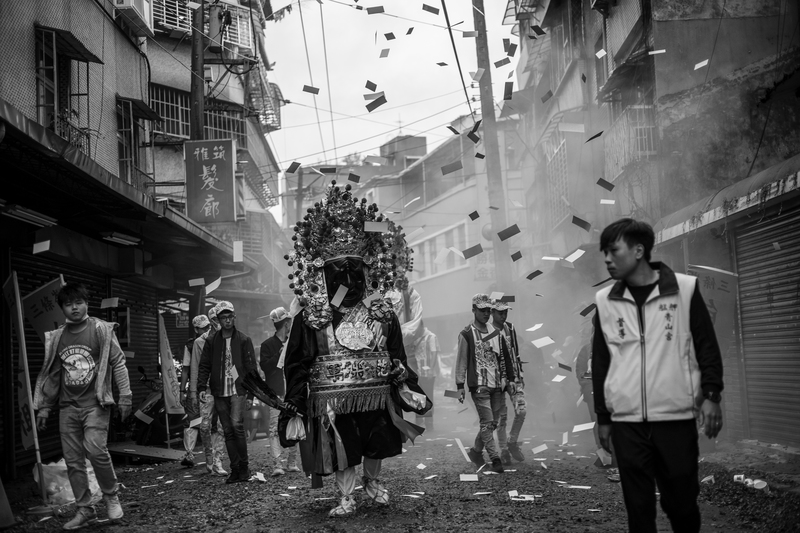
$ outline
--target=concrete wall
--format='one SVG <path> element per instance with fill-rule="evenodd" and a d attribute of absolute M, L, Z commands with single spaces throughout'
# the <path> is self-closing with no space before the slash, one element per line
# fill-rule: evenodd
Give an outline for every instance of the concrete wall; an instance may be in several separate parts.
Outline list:
<path fill-rule="evenodd" d="M 75 118 L 78 125 L 88 127 L 97 132 L 91 136 L 91 155 L 103 168 L 116 175 L 118 170 L 116 94 L 148 101 L 146 59 L 110 20 L 104 16 L 98 4 L 91 0 L 29 0 L 22 2 L 0 1 L 0 42 L 3 52 L 0 56 L 0 97 L 8 101 L 30 119 L 37 120 L 35 64 L 35 24 L 69 31 L 90 51 L 105 64 L 89 63 L 89 110 L 80 110 L 82 116 Z M 111 12 L 111 3 L 103 0 L 103 5 Z M 80 63 L 82 84 L 85 65 Z"/>

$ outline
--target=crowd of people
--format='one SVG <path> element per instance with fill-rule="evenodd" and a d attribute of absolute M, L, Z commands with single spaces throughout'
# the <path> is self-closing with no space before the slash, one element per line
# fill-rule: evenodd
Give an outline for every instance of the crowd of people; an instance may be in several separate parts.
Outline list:
<path fill-rule="evenodd" d="M 196 336 L 185 344 L 181 385 L 186 416 L 184 466 L 194 467 L 197 436 L 202 440 L 206 470 L 232 484 L 251 480 L 244 420 L 253 403 L 253 391 L 244 382 L 257 377 L 277 400 L 270 406 L 269 434 L 273 476 L 302 471 L 311 478 L 311 488 L 322 487 L 322 476 L 333 475 L 341 498 L 328 514 L 333 518 L 354 514 L 358 506 L 353 494 L 359 479 L 368 499 L 379 505 L 389 505 L 389 491 L 381 479 L 382 461 L 401 454 L 403 443 L 433 429 L 433 389 L 438 370 L 439 341 L 424 325 L 421 297 L 405 279 L 410 253 L 400 229 L 388 222 L 383 233 L 365 231 L 363 222 L 385 222 L 375 207 L 353 198 L 348 188 L 331 187 L 325 201 L 315 205 L 298 225 L 295 251 L 286 256 L 293 270 L 291 287 L 296 297 L 289 311 L 280 306 L 269 313 L 275 332 L 255 350 L 251 338 L 237 328 L 234 305 L 224 300 L 192 321 Z M 624 218 L 604 229 L 599 243 L 614 283 L 596 293 L 594 322 L 583 329 L 576 359 L 576 375 L 595 427 L 596 444 L 617 460 L 631 531 L 655 531 L 656 483 L 661 494 L 661 504 L 675 531 L 700 531 L 697 419 L 709 439 L 721 431 L 722 362 L 711 321 L 695 278 L 673 272 L 665 264 L 649 262 L 655 236 L 646 223 Z M 84 460 L 92 463 L 111 520 L 122 519 L 117 480 L 106 445 L 111 405 L 117 404 L 123 420 L 130 413 L 132 397 L 123 353 L 110 323 L 88 316 L 88 295 L 83 285 L 68 283 L 57 295 L 67 323 L 47 335 L 45 364 L 37 380 L 34 401 L 39 429 L 45 429 L 51 409 L 59 407 L 62 445 L 78 510 L 63 529 L 78 529 L 96 520 Z M 528 405 L 517 331 L 508 318 L 510 302 L 478 293 L 472 299 L 472 320 L 459 334 L 453 379 L 462 403 L 468 390 L 478 416 L 478 432 L 467 454 L 474 464 L 501 473 L 512 460 L 526 460 L 518 444 Z M 223 444 L 229 460 L 228 472 L 223 465 Z M 508 430 L 509 400 L 514 415 Z M 120 394 L 114 402 L 112 380 Z"/>

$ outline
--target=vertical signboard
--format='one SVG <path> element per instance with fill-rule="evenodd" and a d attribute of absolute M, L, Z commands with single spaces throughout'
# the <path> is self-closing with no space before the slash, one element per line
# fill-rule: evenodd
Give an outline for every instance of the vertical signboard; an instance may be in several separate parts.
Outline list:
<path fill-rule="evenodd" d="M 197 223 L 236 222 L 236 192 L 234 171 L 236 163 L 236 155 L 235 140 L 219 140 L 186 141 L 184 147 L 185 153 L 187 216 Z"/>

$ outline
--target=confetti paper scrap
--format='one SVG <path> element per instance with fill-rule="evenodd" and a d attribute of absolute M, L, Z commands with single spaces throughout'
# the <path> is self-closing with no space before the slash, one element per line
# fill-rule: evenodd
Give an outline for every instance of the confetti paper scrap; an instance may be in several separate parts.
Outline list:
<path fill-rule="evenodd" d="M 467 461 L 467 462 L 471 462 L 465 448 L 464 447 L 460 439 L 458 438 L 454 438 L 455 442 L 458 446 L 464 457 Z"/>
<path fill-rule="evenodd" d="M 532 25 L 531 28 L 538 36 L 542 36 L 545 35 L 545 32 L 540 26 L 536 25 Z"/>
<path fill-rule="evenodd" d="M 297 162 L 293 162 L 289 167 L 286 172 L 290 174 L 295 172 L 300 168 L 301 164 L 302 163 Z"/>
<path fill-rule="evenodd" d="M 595 309 L 596 309 L 596 304 L 592 303 L 581 311 L 580 314 L 581 316 L 585 317 L 589 314 Z"/>
<path fill-rule="evenodd" d="M 572 220 L 572 224 L 573 224 L 588 232 L 591 230 L 591 224 L 588 222 L 578 217 L 573 215 Z"/>
<path fill-rule="evenodd" d="M 436 64 L 441 67 L 444 67 L 449 65 L 445 62 L 437 62 Z"/>
<path fill-rule="evenodd" d="M 394 34 L 390 32 L 385 34 L 384 35 L 387 41 L 394 40 L 395 38 Z"/>
<path fill-rule="evenodd" d="M 365 100 L 370 101 L 374 100 L 381 97 L 385 95 L 385 94 L 384 90 L 380 92 L 364 94 L 363 96 Z"/>
<path fill-rule="evenodd" d="M 415 27 L 410 27 L 407 32 L 406 35 L 410 35 L 413 32 L 414 28 Z"/>
<path fill-rule="evenodd" d="M 512 261 L 515 262 L 521 259 L 522 259 L 522 255 L 521 251 L 514 252 L 511 256 Z"/>
<path fill-rule="evenodd" d="M 781 249 L 779 242 L 773 242 L 772 245 L 774 249 L 774 250 L 778 251 L 782 250 Z"/>
<path fill-rule="evenodd" d="M 648 52 L 649 55 L 657 55 L 666 53 L 666 50 L 664 49 L 661 49 L 657 50 L 653 50 Z"/>
<path fill-rule="evenodd" d="M 481 244 L 478 244 L 466 249 L 461 252 L 464 258 L 465 259 L 469 259 L 482 253 L 483 251 Z"/>
<path fill-rule="evenodd" d="M 433 474 L 435 475 L 431 475 L 424 478 L 425 480 L 429 480 L 434 478 L 438 476 L 439 475 Z"/>
<path fill-rule="evenodd" d="M 506 54 L 510 57 L 514 57 L 515 53 L 517 49 L 517 44 L 515 43 L 510 43 Z"/>
<path fill-rule="evenodd" d="M 444 263 L 451 250 L 448 248 L 442 248 L 437 254 L 434 260 L 434 264 L 440 265 Z"/>
<path fill-rule="evenodd" d="M 451 125 L 448 125 L 447 128 L 449 130 L 456 135 L 459 135 L 460 133 L 458 130 Z"/>
<path fill-rule="evenodd" d="M 587 486 L 571 485 L 563 485 L 567 488 L 580 489 L 587 490 L 591 489 L 591 486 Z"/>
<path fill-rule="evenodd" d="M 373 92 L 376 91 L 377 87 L 377 83 L 376 85 L 374 82 L 367 80 L 365 87 L 368 90 Z"/>
<path fill-rule="evenodd" d="M 473 81 L 479 82 L 483 75 L 485 71 L 486 70 L 482 68 L 478 68 L 475 72 L 471 74 Z"/>
<path fill-rule="evenodd" d="M 423 469 L 427 468 L 425 464 L 419 463 L 416 468 L 420 470 L 425 470 Z"/>
<path fill-rule="evenodd" d="M 601 205 L 615 205 L 615 200 L 611 199 L 601 199 L 600 202 Z"/>
<path fill-rule="evenodd" d="M 585 141 L 585 144 L 595 139 L 600 137 L 603 133 L 603 131 L 601 131 L 593 135 Z"/>
<path fill-rule="evenodd" d="M 479 479 L 477 474 L 460 474 L 460 481 L 465 482 L 475 481 L 476 483 Z"/>
<path fill-rule="evenodd" d="M 469 132 L 467 136 L 472 142 L 476 144 L 480 142 L 480 138 L 475 132 L 471 131 L 472 132 Z"/>
<path fill-rule="evenodd" d="M 485 157 L 485 155 L 479 152 L 476 152 L 475 157 L 479 159 L 484 159 Z"/>
<path fill-rule="evenodd" d="M 384 58 L 388 57 L 390 50 L 390 49 L 386 48 L 388 49 L 382 49 L 380 53 L 380 58 Z"/>
<path fill-rule="evenodd" d="M 383 6 L 377 6 L 373 7 L 368 7 L 367 9 L 367 13 L 371 15 L 371 14 L 375 14 L 384 13 L 384 9 Z"/>
<path fill-rule="evenodd" d="M 533 340 L 532 343 L 538 348 L 542 348 L 551 344 L 554 344 L 555 341 L 550 337 L 546 336 L 539 339 Z"/>
<path fill-rule="evenodd" d="M 580 407 L 580 405 L 583 401 L 584 400 L 584 396 L 585 395 L 581 394 L 576 402 L 576 407 Z"/>
<path fill-rule="evenodd" d="M 615 185 L 602 178 L 601 178 L 595 183 L 599 186 L 609 191 L 613 191 Z"/>
<path fill-rule="evenodd" d="M 349 173 L 348 177 L 348 181 L 351 181 L 355 183 L 359 183 L 360 179 L 360 176 L 353 173 Z"/>
<path fill-rule="evenodd" d="M 370 112 L 374 111 L 376 109 L 387 102 L 386 97 L 382 96 L 378 98 L 369 103 L 366 107 L 369 113 Z"/>
<path fill-rule="evenodd" d="M 319 88 L 307 85 L 304 85 L 302 90 L 305 92 L 315 95 L 319 94 Z"/>
<path fill-rule="evenodd" d="M 574 426 L 572 431 L 575 433 L 582 431 L 589 430 L 593 429 L 595 425 L 595 422 L 587 422 L 589 423 L 579 424 Z"/>
<path fill-rule="evenodd" d="M 490 293 L 489 298 L 492 300 L 496 300 L 502 298 L 504 294 L 503 292 L 499 292 L 495 291 L 495 292 Z"/>
<path fill-rule="evenodd" d="M 695 70 L 697 70 L 704 67 L 708 65 L 709 60 L 707 59 L 695 64 L 694 69 Z"/>
<path fill-rule="evenodd" d="M 526 329 L 526 331 L 530 332 L 535 331 L 542 327 L 543 325 L 543 323 L 540 323 L 536 324 L 530 328 Z"/>
<path fill-rule="evenodd" d="M 478 32 L 476 31 L 464 31 L 462 34 L 462 38 L 473 38 L 478 36 Z"/>
<path fill-rule="evenodd" d="M 478 211 L 473 211 L 468 215 L 470 219 L 474 221 L 475 220 L 480 217 Z"/>
<path fill-rule="evenodd" d="M 562 446 L 567 444 L 568 442 L 568 432 L 564 432 L 562 435 L 562 442 L 561 444 Z"/>
<path fill-rule="evenodd" d="M 558 364 L 559 368 L 563 369 L 569 372 L 572 372 L 572 368 L 570 366 L 559 362 Z"/>
<path fill-rule="evenodd" d="M 512 100 L 513 96 L 513 81 L 507 81 L 509 82 L 505 82 L 504 89 L 504 100 Z"/>
<path fill-rule="evenodd" d="M 542 274 L 544 273 L 540 270 L 537 270 L 526 276 L 528 280 L 532 280 Z"/>
<path fill-rule="evenodd" d="M 554 382 L 559 383 L 565 379 L 567 377 L 563 375 L 557 375 L 550 381 Z"/>
<path fill-rule="evenodd" d="M 593 287 L 597 287 L 613 279 L 612 277 L 608 277 L 608 278 L 593 285 L 591 286 Z"/>
<path fill-rule="evenodd" d="M 607 55 L 607 52 L 603 49 L 601 49 L 595 53 L 595 56 L 599 59 L 601 59 Z"/>
<path fill-rule="evenodd" d="M 508 64 L 510 64 L 510 59 L 507 57 L 495 62 L 494 65 L 497 69 L 498 68 L 502 67 Z"/>
<path fill-rule="evenodd" d="M 585 250 L 581 249 L 578 249 L 564 259 L 566 261 L 572 263 L 581 257 L 585 254 Z"/>
<path fill-rule="evenodd" d="M 553 94 L 552 90 L 548 90 L 541 98 L 541 101 L 543 104 L 547 102 L 553 95 Z"/>
<path fill-rule="evenodd" d="M 389 226 L 388 222 L 384 221 L 379 222 L 373 221 L 364 221 L 364 232 L 374 232 L 385 233 L 389 231 Z"/>
<path fill-rule="evenodd" d="M 520 233 L 520 230 L 517 224 L 513 224 L 513 225 L 497 233 L 498 237 L 502 242 L 513 236 Z"/>
<path fill-rule="evenodd" d="M 533 454 L 537 454 L 542 452 L 548 449 L 548 447 L 546 444 L 542 444 L 542 445 L 536 447 L 532 449 Z"/>
<path fill-rule="evenodd" d="M 431 13 L 437 15 L 439 14 L 439 9 L 428 5 L 423 3 L 422 8 L 423 10 Z"/>
<path fill-rule="evenodd" d="M 585 83 L 587 79 L 586 75 L 585 74 L 581 74 L 581 79 L 583 83 Z"/>
<path fill-rule="evenodd" d="M 463 167 L 462 161 L 460 159 L 441 167 L 442 175 L 446 175 L 451 173 L 462 169 Z"/>

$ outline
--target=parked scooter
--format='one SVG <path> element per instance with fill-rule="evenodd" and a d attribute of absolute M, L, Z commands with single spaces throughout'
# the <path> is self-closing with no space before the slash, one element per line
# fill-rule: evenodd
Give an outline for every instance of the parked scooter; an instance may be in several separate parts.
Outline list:
<path fill-rule="evenodd" d="M 136 423 L 135 442 L 139 445 L 161 445 L 174 438 L 181 438 L 183 433 L 183 419 L 186 415 L 173 414 L 169 415 L 168 423 L 169 433 L 167 429 L 167 419 L 166 408 L 163 396 L 163 384 L 161 380 L 148 378 L 143 367 L 138 365 L 138 370 L 141 374 L 139 381 L 143 383 L 152 391 L 140 404 L 134 414 L 137 419 Z"/>

